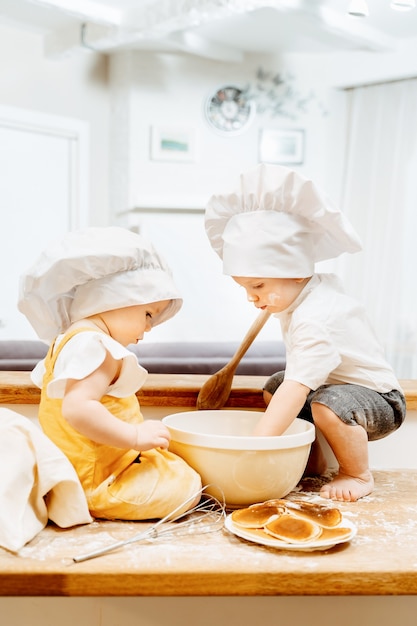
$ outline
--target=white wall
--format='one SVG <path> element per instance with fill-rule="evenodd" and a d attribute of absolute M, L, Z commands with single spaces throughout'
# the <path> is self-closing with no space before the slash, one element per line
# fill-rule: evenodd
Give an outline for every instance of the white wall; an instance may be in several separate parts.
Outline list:
<path fill-rule="evenodd" d="M 288 55 L 281 58 L 268 55 L 247 55 L 244 63 L 222 63 L 188 55 L 130 51 L 118 52 L 107 58 L 83 49 L 70 57 L 53 60 L 44 57 L 41 37 L 2 26 L 0 30 L 0 103 L 80 119 L 89 123 L 91 139 L 90 182 L 90 223 L 97 224 L 117 223 L 142 229 L 150 234 L 172 265 L 185 299 L 185 304 L 179 316 L 155 330 L 149 338 L 153 340 L 240 340 L 257 313 L 233 283 L 221 274 L 221 268 L 204 235 L 202 214 L 172 213 L 169 217 L 158 211 L 142 215 L 142 208 L 203 208 L 211 194 L 229 183 L 242 171 L 256 164 L 259 159 L 259 131 L 264 128 L 302 128 L 305 132 L 305 162 L 296 168 L 319 183 L 336 202 L 340 202 L 345 132 L 345 100 L 343 92 L 333 86 L 354 83 L 350 55 Z M 256 70 L 261 66 L 266 70 L 295 74 L 297 88 L 307 95 L 312 90 L 328 112 L 324 116 L 315 103 L 295 119 L 258 114 L 246 132 L 236 136 L 220 136 L 205 121 L 203 111 L 205 99 L 225 83 L 243 87 L 255 81 Z M 151 128 L 190 128 L 196 135 L 196 161 L 189 163 L 153 161 L 150 152 Z M 354 53 L 358 82 L 395 75 L 395 59 L 400 76 L 412 71 L 415 55 L 407 63 L 404 51 L 396 55 L 384 55 L 384 63 L 380 63 L 378 55 Z M 279 324 L 272 319 L 264 329 L 260 338 L 268 339 L 280 335 Z M 173 219 L 177 226 L 177 242 L 173 236 Z"/>
<path fill-rule="evenodd" d="M 417 74 L 417 57 L 405 46 L 397 54 L 348 53 L 275 56 L 265 55 L 247 55 L 244 63 L 222 63 L 188 55 L 131 51 L 117 52 L 107 59 L 86 49 L 62 59 L 49 59 L 44 56 L 41 37 L 0 25 L 0 103 L 83 120 L 89 124 L 91 140 L 90 179 L 90 223 L 97 224 L 118 223 L 143 230 L 151 234 L 172 265 L 185 299 L 185 304 L 179 316 L 152 332 L 151 340 L 241 339 L 257 313 L 233 283 L 221 274 L 221 267 L 204 236 L 202 213 L 173 213 L 169 216 L 158 211 L 141 214 L 143 208 L 203 208 L 211 194 L 229 183 L 239 172 L 259 162 L 259 133 L 262 128 L 302 128 L 305 132 L 305 159 L 298 169 L 318 182 L 336 202 L 340 202 L 345 134 L 345 100 L 343 91 L 333 87 L 398 76 Z M 328 112 L 325 117 L 314 104 L 294 120 L 258 114 L 249 128 L 239 136 L 221 136 L 208 126 L 204 118 L 203 109 L 206 98 L 225 83 L 243 87 L 255 80 L 258 67 L 275 72 L 291 73 L 297 78 L 296 86 L 306 95 L 312 90 Z M 153 161 L 150 152 L 150 136 L 152 127 L 187 127 L 196 133 L 196 158 L 192 163 Z M 262 332 L 261 338 L 268 339 L 280 334 L 276 320 L 271 320 Z M 174 236 L 173 220 L 177 226 L 177 242 Z"/>
<path fill-rule="evenodd" d="M 221 63 L 192 56 L 125 51 L 112 55 L 110 62 L 110 85 L 112 101 L 112 213 L 119 224 L 134 228 L 148 236 L 167 258 L 184 298 L 183 310 L 171 321 L 153 330 L 149 341 L 241 340 L 256 316 L 256 309 L 247 302 L 244 292 L 228 277 L 223 276 L 220 261 L 211 248 L 205 234 L 203 209 L 212 194 L 232 185 L 238 175 L 259 163 L 259 136 L 261 129 L 298 128 L 305 130 L 305 147 L 304 162 L 296 168 L 325 186 L 327 180 L 335 193 L 339 192 L 337 165 L 342 161 L 334 158 L 338 148 L 335 137 L 343 138 L 343 127 L 338 121 L 343 113 L 343 107 L 332 104 L 342 96 L 325 84 L 295 69 L 301 79 L 296 86 L 304 96 L 314 91 L 316 96 L 306 112 L 293 119 L 257 114 L 249 128 L 238 135 L 221 135 L 209 125 L 204 116 L 204 105 L 208 97 L 227 84 L 241 88 L 256 82 L 256 72 L 259 67 L 275 73 L 295 70 L 288 63 L 271 56 L 248 55 L 245 64 Z M 193 162 L 170 162 L 154 160 L 150 150 L 152 129 L 166 128 L 187 129 L 196 134 L 196 154 Z M 279 322 L 272 318 L 262 331 L 259 340 L 281 337 Z M 199 213 L 180 211 L 184 209 L 201 209 Z M 324 115 L 319 107 L 322 102 L 328 114 Z"/>
<path fill-rule="evenodd" d="M 244 86 L 254 79 L 257 68 L 275 69 L 276 59 L 253 56 L 244 64 L 225 64 L 188 56 L 131 52 L 117 53 L 109 59 L 85 50 L 61 59 L 45 58 L 40 35 L 0 26 L 0 104 L 82 120 L 90 126 L 90 223 L 100 225 L 120 221 L 119 213 L 136 206 L 187 206 L 203 208 L 208 197 L 223 183 L 228 183 L 240 171 L 258 163 L 258 130 L 263 127 L 301 127 L 306 129 L 306 159 L 300 170 L 309 167 L 315 177 L 322 178 L 323 164 L 334 160 L 326 159 L 326 150 L 314 148 L 325 134 L 328 120 L 314 112 L 310 121 L 261 118 L 257 117 L 247 132 L 235 137 L 219 136 L 206 123 L 202 112 L 205 99 L 221 85 L 228 83 Z M 201 215 L 191 215 L 181 235 L 195 242 L 200 239 L 206 247 L 202 261 L 204 282 L 191 292 L 188 286 L 198 284 L 197 267 L 191 283 L 186 275 L 177 278 L 184 286 L 186 303 L 180 317 L 154 331 L 154 340 L 181 339 L 241 339 L 257 313 L 233 283 L 221 275 L 221 268 L 202 231 Z M 175 164 L 151 161 L 149 148 L 151 127 L 178 126 L 193 127 L 197 136 L 196 162 Z M 278 323 L 271 323 L 262 332 L 262 338 L 276 337 L 280 333 Z M 177 246 L 168 260 L 180 271 L 187 262 L 177 256 Z M 162 236 L 161 244 L 165 250 L 162 228 L 155 231 Z M 199 325 L 188 322 L 198 316 Z M 207 334 L 207 318 L 212 332 Z M 155 223 L 148 228 L 155 229 Z"/>
<path fill-rule="evenodd" d="M 47 59 L 44 54 L 41 36 L 0 25 L 0 105 L 7 105 L 49 114 L 78 119 L 89 124 L 91 141 L 90 196 L 90 218 L 93 225 L 105 225 L 109 219 L 109 187 L 108 183 L 109 167 L 109 138 L 110 110 L 107 77 L 107 58 L 88 51 L 81 51 L 75 55 L 58 59 Z"/>
<path fill-rule="evenodd" d="M 325 183 L 328 163 L 332 162 L 327 150 L 334 149 L 334 143 L 326 141 L 333 123 L 332 104 L 333 92 L 326 83 L 318 86 L 313 77 L 301 76 L 302 82 L 299 87 L 306 96 L 313 89 L 328 106 L 329 116 L 323 116 L 320 110 L 313 104 L 306 113 L 293 120 L 258 114 L 249 128 L 239 135 L 220 135 L 208 125 L 204 117 L 204 102 L 220 87 L 228 83 L 243 89 L 248 83 L 256 83 L 256 71 L 260 66 L 273 72 L 285 71 L 288 64 L 272 56 L 248 55 L 244 64 L 221 63 L 193 56 L 136 52 L 120 52 L 110 58 L 110 79 L 113 107 L 113 128 L 118 130 L 112 145 L 112 158 L 116 166 L 112 184 L 118 191 L 111 209 L 115 214 L 137 207 L 204 207 L 209 196 L 231 182 L 241 172 L 259 163 L 258 139 L 261 128 L 303 128 L 306 134 L 306 151 L 304 163 L 298 169 Z M 195 162 L 190 163 L 153 161 L 150 154 L 151 127 L 187 128 L 196 132 L 197 146 Z M 127 175 L 122 184 L 119 173 L 122 163 Z"/>

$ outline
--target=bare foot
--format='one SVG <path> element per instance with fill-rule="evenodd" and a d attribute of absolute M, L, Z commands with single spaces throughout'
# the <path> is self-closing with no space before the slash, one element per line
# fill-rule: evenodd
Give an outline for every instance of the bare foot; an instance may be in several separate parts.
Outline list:
<path fill-rule="evenodd" d="M 322 497 L 338 501 L 350 502 L 354 502 L 363 497 L 370 494 L 373 490 L 374 484 L 372 473 L 369 471 L 361 477 L 354 477 L 340 473 L 331 481 L 323 486 L 319 492 Z"/>

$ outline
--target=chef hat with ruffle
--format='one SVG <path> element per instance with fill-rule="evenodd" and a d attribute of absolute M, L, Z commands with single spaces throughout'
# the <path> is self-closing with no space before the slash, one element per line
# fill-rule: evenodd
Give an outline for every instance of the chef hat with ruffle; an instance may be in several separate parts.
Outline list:
<path fill-rule="evenodd" d="M 361 243 L 358 236 L 345 216 L 333 206 L 312 181 L 304 178 L 298 173 L 284 166 L 261 164 L 252 170 L 242 174 L 236 187 L 228 192 L 213 195 L 208 202 L 205 217 L 205 227 L 211 245 L 223 261 L 223 271 L 225 275 L 252 277 L 299 278 L 312 276 L 316 262 L 336 257 L 345 252 L 353 253 L 361 250 Z"/>
<path fill-rule="evenodd" d="M 153 317 L 152 324 L 157 325 L 175 315 L 182 306 L 182 300 L 175 285 L 169 267 L 154 248 L 151 242 L 136 233 L 120 227 L 93 227 L 70 232 L 61 240 L 52 243 L 20 278 L 18 308 L 27 318 L 41 339 L 50 342 L 58 334 L 66 331 L 72 323 L 91 315 L 114 309 L 166 300 L 170 301 L 165 310 L 158 316 Z"/>

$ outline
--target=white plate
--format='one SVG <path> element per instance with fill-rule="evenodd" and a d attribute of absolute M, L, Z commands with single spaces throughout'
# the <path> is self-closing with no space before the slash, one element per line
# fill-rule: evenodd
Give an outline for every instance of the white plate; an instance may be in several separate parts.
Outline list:
<path fill-rule="evenodd" d="M 269 537 L 262 535 L 257 536 L 248 529 L 243 528 L 233 523 L 230 513 L 225 520 L 225 526 L 228 531 L 239 537 L 255 543 L 275 548 L 288 550 L 307 551 L 326 550 L 336 545 L 350 541 L 357 534 L 357 527 L 349 520 L 342 517 L 342 520 L 337 527 L 350 528 L 350 534 L 338 539 L 332 538 L 324 539 L 306 543 L 290 543 L 282 541 L 273 537 Z"/>

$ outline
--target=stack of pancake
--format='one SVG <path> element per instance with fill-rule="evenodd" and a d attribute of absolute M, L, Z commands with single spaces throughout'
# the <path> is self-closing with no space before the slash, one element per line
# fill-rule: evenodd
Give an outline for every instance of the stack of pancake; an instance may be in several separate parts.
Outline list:
<path fill-rule="evenodd" d="M 342 515 L 339 509 L 333 506 L 324 505 L 301 500 L 273 499 L 244 508 L 233 511 L 231 517 L 233 524 L 242 528 L 254 535 L 254 539 L 264 536 L 273 537 L 281 541 L 292 544 L 307 544 L 311 542 L 333 539 L 342 540 L 351 533 L 351 528 L 341 525 Z"/>

